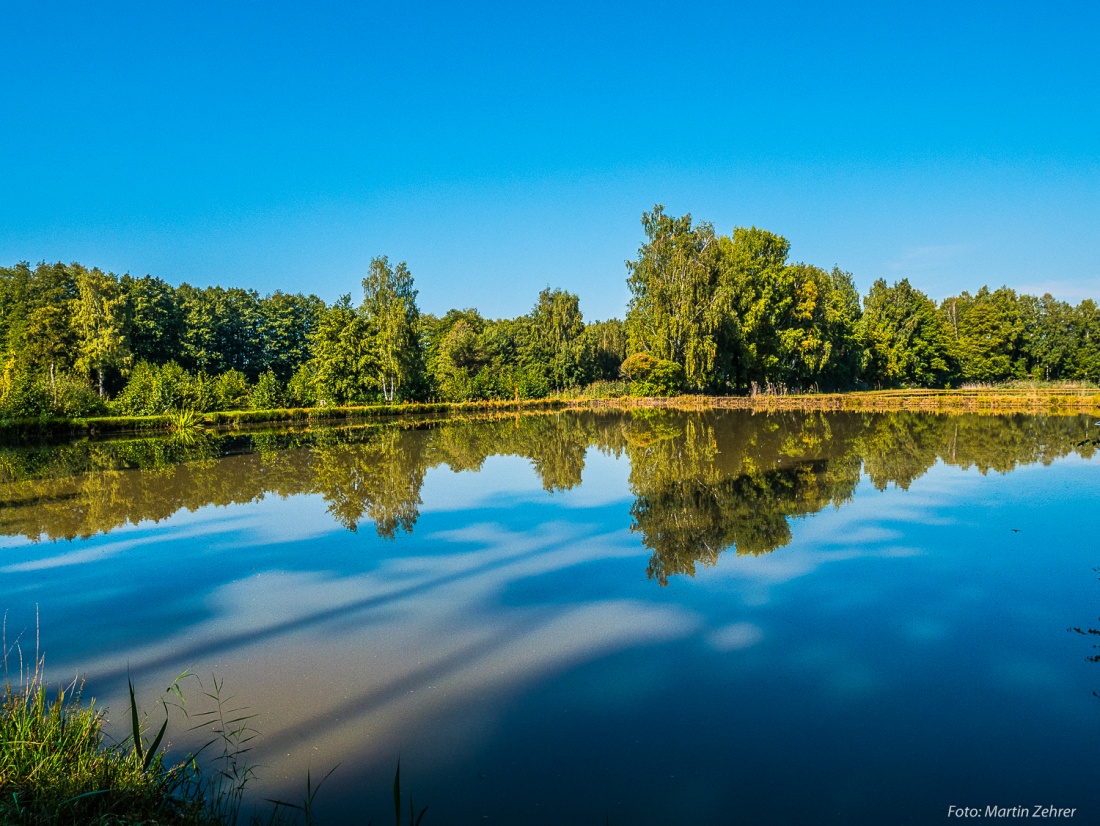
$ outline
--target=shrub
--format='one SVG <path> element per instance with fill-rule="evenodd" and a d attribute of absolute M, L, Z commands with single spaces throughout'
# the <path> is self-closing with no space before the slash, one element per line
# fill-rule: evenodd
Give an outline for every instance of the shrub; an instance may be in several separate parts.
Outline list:
<path fill-rule="evenodd" d="M 279 408 L 283 403 L 283 393 L 278 381 L 272 371 L 268 370 L 259 377 L 256 384 L 250 391 L 250 408 L 254 410 L 269 410 Z"/>
<path fill-rule="evenodd" d="M 648 353 L 634 353 L 624 361 L 620 369 L 622 376 L 631 382 L 631 395 L 644 397 L 649 396 L 670 396 L 676 394 L 682 388 L 684 379 L 683 367 L 674 362 L 657 358 Z"/>

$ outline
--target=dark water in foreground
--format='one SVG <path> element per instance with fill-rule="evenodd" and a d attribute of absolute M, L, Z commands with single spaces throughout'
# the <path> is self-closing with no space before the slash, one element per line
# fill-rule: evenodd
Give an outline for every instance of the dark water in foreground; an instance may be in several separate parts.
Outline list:
<path fill-rule="evenodd" d="M 51 678 L 87 673 L 90 690 L 124 722 L 127 667 L 152 709 L 159 690 L 186 668 L 224 680 L 230 693 L 257 712 L 253 797 L 300 797 L 307 767 L 315 778 L 339 763 L 320 794 L 322 818 L 387 822 L 394 764 L 400 754 L 404 787 L 430 808 L 424 824 L 947 823 L 949 806 L 1076 808 L 1074 823 L 1099 821 L 1100 668 L 1088 629 L 1100 626 L 1100 463 L 1095 457 L 1100 431 L 1089 417 L 711 414 L 565 415 L 178 440 L 102 442 L 0 451 L 0 586 L 10 639 L 26 626 L 31 649 L 36 604 Z"/>

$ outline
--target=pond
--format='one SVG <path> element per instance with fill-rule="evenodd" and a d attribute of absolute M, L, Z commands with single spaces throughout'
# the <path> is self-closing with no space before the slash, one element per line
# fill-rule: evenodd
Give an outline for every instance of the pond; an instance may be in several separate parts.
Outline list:
<path fill-rule="evenodd" d="M 322 819 L 382 822 L 392 810 L 392 774 L 400 757 L 403 788 L 429 809 L 424 824 L 940 823 L 954 807 L 1072 807 L 1079 822 L 1098 819 L 1100 668 L 1089 630 L 1099 627 L 1100 430 L 1092 417 L 710 412 L 568 413 L 391 423 L 344 428 L 13 446 L 0 451 L 0 582 L 9 646 L 16 635 L 27 658 L 38 632 L 51 680 L 81 675 L 124 733 L 127 674 L 154 717 L 161 690 L 187 668 L 186 692 L 197 702 L 215 674 L 235 703 L 255 712 L 250 798 L 300 799 L 308 769 L 314 781 L 335 766 L 317 798 Z"/>

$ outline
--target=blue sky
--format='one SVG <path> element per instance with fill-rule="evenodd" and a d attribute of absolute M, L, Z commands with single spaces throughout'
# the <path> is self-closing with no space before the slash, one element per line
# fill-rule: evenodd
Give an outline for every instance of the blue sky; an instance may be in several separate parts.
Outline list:
<path fill-rule="evenodd" d="M 0 3 L 0 264 L 63 260 L 170 281 L 316 293 L 329 301 L 348 291 L 357 299 L 370 258 L 381 253 L 410 264 L 425 312 L 473 305 L 492 318 L 526 313 L 546 285 L 577 292 L 587 319 L 623 316 L 628 298 L 625 264 L 643 241 L 640 214 L 655 204 L 713 222 L 720 232 L 755 224 L 787 236 L 795 260 L 851 270 L 862 293 L 877 278 L 906 278 L 935 298 L 990 284 L 1077 301 L 1100 290 L 1100 5 L 989 3 L 550 4 L 424 3 L 53 3 Z"/>

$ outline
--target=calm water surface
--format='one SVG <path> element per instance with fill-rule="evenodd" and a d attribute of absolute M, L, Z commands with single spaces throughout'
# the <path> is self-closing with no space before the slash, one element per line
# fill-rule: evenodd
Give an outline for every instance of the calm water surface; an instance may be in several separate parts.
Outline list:
<path fill-rule="evenodd" d="M 640 415 L 563 414 L 350 429 L 15 447 L 0 452 L 0 584 L 9 642 L 24 627 L 23 650 L 32 651 L 36 605 L 50 678 L 87 674 L 88 690 L 124 722 L 127 669 L 152 710 L 160 690 L 184 669 L 223 680 L 230 694 L 257 713 L 253 797 L 301 797 L 307 767 L 315 777 L 340 764 L 321 792 L 322 815 L 334 822 L 386 818 L 398 755 L 405 788 L 430 807 L 425 824 L 946 823 L 948 806 L 1075 806 L 1075 823 L 1099 820 L 1100 668 L 1087 629 L 1099 627 L 1100 430 L 1091 418 L 646 412 Z"/>

